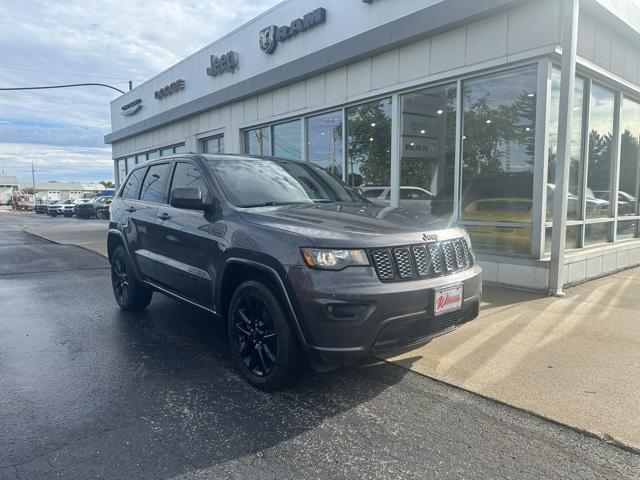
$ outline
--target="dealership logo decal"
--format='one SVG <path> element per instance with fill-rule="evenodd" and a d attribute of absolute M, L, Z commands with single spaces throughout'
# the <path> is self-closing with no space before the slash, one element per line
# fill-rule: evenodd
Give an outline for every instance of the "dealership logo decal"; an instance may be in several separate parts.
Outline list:
<path fill-rule="evenodd" d="M 326 10 L 323 8 L 317 8 L 317 9 L 305 15 L 301 18 L 294 19 L 289 26 L 280 26 L 272 25 L 263 29 L 259 33 L 259 44 L 261 49 L 268 54 L 272 54 L 276 49 L 278 42 L 284 42 L 297 35 L 325 22 L 326 20 Z"/>
<path fill-rule="evenodd" d="M 183 79 L 179 79 L 164 87 L 154 92 L 154 97 L 157 99 L 161 99 L 174 93 L 185 88 L 185 82 Z"/>
<path fill-rule="evenodd" d="M 138 112 L 142 107 L 142 99 L 137 99 L 121 107 L 121 114 L 126 116 L 130 116 Z"/>
<path fill-rule="evenodd" d="M 239 54 L 234 51 L 230 51 L 219 57 L 215 55 L 210 55 L 210 66 L 206 68 L 207 75 L 214 77 L 223 73 L 228 72 L 233 73 L 238 66 L 239 62 Z"/>

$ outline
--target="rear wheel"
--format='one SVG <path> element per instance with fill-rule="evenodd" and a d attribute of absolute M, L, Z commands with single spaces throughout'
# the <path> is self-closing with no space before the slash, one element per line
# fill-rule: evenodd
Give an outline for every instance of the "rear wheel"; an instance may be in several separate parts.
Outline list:
<path fill-rule="evenodd" d="M 105 211 L 101 209 L 96 211 L 96 218 L 99 219 L 104 219 L 105 217 L 104 212 Z"/>
<path fill-rule="evenodd" d="M 145 308 L 151 301 L 153 292 L 139 281 L 134 274 L 133 267 L 125 250 L 122 246 L 118 246 L 111 255 L 111 276 L 114 295 L 118 304 L 123 310 L 130 311 L 139 311 Z"/>
<path fill-rule="evenodd" d="M 267 285 L 257 281 L 248 281 L 241 284 L 236 290 L 232 298 L 228 313 L 228 332 L 232 355 L 242 375 L 254 386 L 265 391 L 277 390 L 293 379 L 299 371 L 300 361 L 300 353 L 295 333 L 278 299 Z"/>

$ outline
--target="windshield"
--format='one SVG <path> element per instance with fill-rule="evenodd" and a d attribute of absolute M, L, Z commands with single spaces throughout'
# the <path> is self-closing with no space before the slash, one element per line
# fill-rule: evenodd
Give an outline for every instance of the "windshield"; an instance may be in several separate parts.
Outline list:
<path fill-rule="evenodd" d="M 348 187 L 324 170 L 314 165 L 283 160 L 243 159 L 209 159 L 209 165 L 218 179 L 227 198 L 234 205 L 240 207 L 250 207 L 307 203 L 352 202 L 368 202 L 355 191 Z"/>

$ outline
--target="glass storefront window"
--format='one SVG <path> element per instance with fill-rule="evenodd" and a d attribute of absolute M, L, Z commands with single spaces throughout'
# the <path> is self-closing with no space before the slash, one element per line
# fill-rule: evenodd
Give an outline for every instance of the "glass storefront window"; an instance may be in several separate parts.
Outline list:
<path fill-rule="evenodd" d="M 462 85 L 463 99 L 462 172 L 460 217 L 461 221 L 524 223 L 523 227 L 468 227 L 474 245 L 483 250 L 529 254 L 530 246 L 533 200 L 533 177 L 537 76 L 537 66 L 533 65 L 464 81 Z"/>
<path fill-rule="evenodd" d="M 244 146 L 246 154 L 255 155 L 260 155 L 271 156 L 271 142 L 270 127 L 268 126 L 258 128 L 244 131 Z"/>
<path fill-rule="evenodd" d="M 117 160 L 118 178 L 118 180 L 119 184 L 123 182 L 124 182 L 127 173 L 126 160 L 125 158 Z"/>
<path fill-rule="evenodd" d="M 295 120 L 290 122 L 273 125 L 273 155 L 277 157 L 296 160 L 302 160 L 302 153 L 301 149 L 302 145 L 301 134 L 301 125 L 300 120 Z"/>
<path fill-rule="evenodd" d="M 400 206 L 425 209 L 442 218 L 451 218 L 453 210 L 455 158 L 456 92 L 456 84 L 450 84 L 429 88 L 401 96 L 402 114 L 402 121 L 400 179 L 401 184 L 400 199 Z"/>
<path fill-rule="evenodd" d="M 202 140 L 202 149 L 203 153 L 217 154 L 224 153 L 224 137 L 221 135 L 215 137 L 209 138 Z"/>
<path fill-rule="evenodd" d="M 571 143 L 569 173 L 569 186 L 567 216 L 568 220 L 577 220 L 582 219 L 581 207 L 582 191 L 582 164 L 581 151 L 582 147 L 585 80 L 576 76 L 574 87 L 573 109 L 571 133 Z M 552 70 L 549 133 L 548 158 L 547 201 L 546 218 L 548 222 L 553 221 L 553 207 L 555 187 L 555 170 L 557 153 L 560 85 L 561 75 L 559 69 L 555 68 Z"/>
<path fill-rule="evenodd" d="M 621 133 L 620 156 L 619 187 L 618 200 L 617 207 L 619 216 L 629 216 L 637 214 L 638 181 L 640 162 L 639 136 L 640 134 L 640 103 L 624 98 L 621 110 L 621 116 L 620 129 Z"/>
<path fill-rule="evenodd" d="M 346 110 L 347 160 L 347 184 L 354 186 L 366 185 L 383 186 L 390 186 L 391 140 L 391 99 L 385 99 L 351 107 Z"/>
<path fill-rule="evenodd" d="M 157 151 L 147 152 L 147 159 L 149 160 L 153 160 L 159 158 L 159 152 Z"/>
<path fill-rule="evenodd" d="M 143 163 L 147 158 L 146 154 L 140 154 L 135 156 L 135 163 L 138 164 Z"/>
<path fill-rule="evenodd" d="M 307 134 L 307 160 L 323 168 L 337 177 L 342 178 L 343 171 L 342 152 L 342 111 L 335 111 L 307 118 L 306 122 Z"/>
<path fill-rule="evenodd" d="M 617 225 L 617 239 L 621 240 L 633 238 L 637 236 L 638 221 L 634 220 L 631 221 L 628 220 L 624 221 L 619 221 Z"/>
<path fill-rule="evenodd" d="M 176 154 L 180 153 L 184 153 L 186 152 L 186 148 L 185 144 L 179 144 L 181 145 L 177 145 L 174 147 L 174 151 Z"/>
<path fill-rule="evenodd" d="M 587 189 L 585 193 L 587 202 L 586 217 L 590 218 L 607 217 L 612 215 L 609 207 L 612 183 L 611 178 L 611 171 L 613 155 L 613 138 L 615 103 L 615 93 L 593 83 L 591 90 L 589 121 L 589 149 L 587 161 Z"/>
<path fill-rule="evenodd" d="M 174 151 L 173 147 L 167 147 L 169 148 L 165 148 L 161 149 L 160 154 L 160 156 L 169 156 L 173 154 L 174 152 Z"/>
<path fill-rule="evenodd" d="M 584 245 L 587 246 L 605 243 L 609 241 L 610 233 L 610 228 L 612 223 L 608 222 L 599 223 L 589 224 L 585 225 L 585 234 Z"/>

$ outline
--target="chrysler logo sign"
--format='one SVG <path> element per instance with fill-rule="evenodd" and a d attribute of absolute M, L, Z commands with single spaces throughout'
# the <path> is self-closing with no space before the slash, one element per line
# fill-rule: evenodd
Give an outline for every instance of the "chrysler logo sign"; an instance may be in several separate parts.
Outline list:
<path fill-rule="evenodd" d="M 308 13 L 301 18 L 293 20 L 289 26 L 279 26 L 272 25 L 263 29 L 259 33 L 259 44 L 261 49 L 268 54 L 272 54 L 276 49 L 278 42 L 283 42 L 326 21 L 326 10 L 323 8 L 318 8 L 312 12 Z"/>
<path fill-rule="evenodd" d="M 132 115 L 136 113 L 141 109 L 142 105 L 142 99 L 137 99 L 121 107 L 121 114 L 127 116 L 128 116 Z"/>
<path fill-rule="evenodd" d="M 157 99 L 161 99 L 174 93 L 185 88 L 185 82 L 183 79 L 179 79 L 166 86 L 159 89 L 154 92 L 154 97 Z"/>

